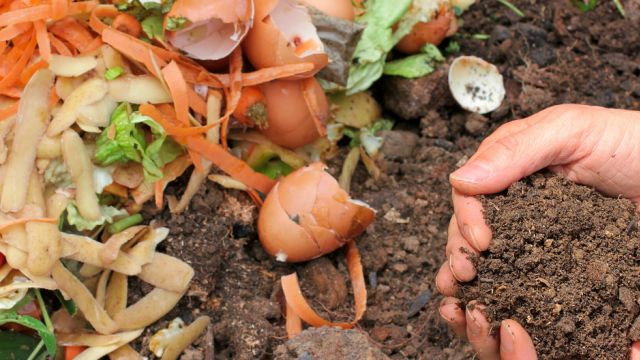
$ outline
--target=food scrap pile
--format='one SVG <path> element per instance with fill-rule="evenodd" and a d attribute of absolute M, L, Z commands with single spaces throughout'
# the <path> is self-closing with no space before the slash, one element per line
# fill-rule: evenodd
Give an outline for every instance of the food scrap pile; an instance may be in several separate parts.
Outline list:
<path fill-rule="evenodd" d="M 373 177 L 380 176 L 375 161 L 382 143 L 379 131 L 392 128 L 392 121 L 382 118 L 380 107 L 366 90 L 384 74 L 413 77 L 429 74 L 444 59 L 436 45 L 457 30 L 456 16 L 473 1 L 369 0 L 352 5 L 350 1 L 236 0 L 117 1 L 9 0 L 0 2 L 0 304 L 0 342 L 13 345 L 0 348 L 0 358 L 41 358 L 63 352 L 67 359 L 141 358 L 129 344 L 148 326 L 166 315 L 186 292 L 194 272 L 186 262 L 155 250 L 170 232 L 155 221 L 145 226 L 140 211 L 148 200 L 177 214 L 187 209 L 191 199 L 207 179 L 231 189 L 246 191 L 262 209 L 258 223 L 263 247 L 279 261 L 307 261 L 347 244 L 348 267 L 353 281 L 356 310 L 354 322 L 335 325 L 352 328 L 366 309 L 366 293 L 355 239 L 374 219 L 374 210 L 347 195 L 352 174 L 360 159 Z M 178 318 L 150 339 L 151 352 L 164 359 L 174 359 L 206 330 L 211 320 L 204 316 L 187 325 Z M 303 298 L 294 273 L 282 279 L 290 337 L 302 331 L 301 319 L 314 326 L 331 324 L 317 315 Z M 347 138 L 351 149 L 339 181 L 327 174 L 320 162 L 335 155 L 340 141 Z M 132 275 L 154 287 L 137 303 L 128 303 L 127 279 Z M 181 199 L 164 195 L 165 187 L 194 167 Z M 389 61 L 393 47 L 409 56 Z"/>

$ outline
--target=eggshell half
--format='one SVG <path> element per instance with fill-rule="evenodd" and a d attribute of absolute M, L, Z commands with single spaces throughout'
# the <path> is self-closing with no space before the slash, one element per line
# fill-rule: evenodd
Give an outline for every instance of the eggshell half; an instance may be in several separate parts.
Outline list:
<path fill-rule="evenodd" d="M 276 66 L 308 62 L 314 64 L 314 70 L 291 78 L 304 78 L 312 76 L 328 64 L 328 57 L 324 50 L 324 46 L 319 38 L 306 8 L 291 0 L 256 0 L 256 17 L 252 28 L 248 33 L 243 43 L 243 51 L 253 66 L 259 69 Z"/>
<path fill-rule="evenodd" d="M 259 86 L 266 98 L 268 117 L 268 128 L 260 130 L 264 135 L 276 144 L 292 149 L 309 144 L 318 139 L 319 134 L 303 94 L 301 81 L 294 81 L 276 80 Z M 328 117 L 329 111 L 328 101 L 320 85 L 315 81 L 314 92 L 321 111 Z"/>
<path fill-rule="evenodd" d="M 177 0 L 165 19 L 174 17 L 179 18 L 186 18 L 189 22 L 184 28 L 174 32 L 167 31 L 166 36 L 171 45 L 185 52 L 191 57 L 201 60 L 217 60 L 225 58 L 236 48 L 247 34 L 253 22 L 254 8 L 253 0 Z"/>
<path fill-rule="evenodd" d="M 442 7 L 431 21 L 427 22 L 421 22 L 415 25 L 409 34 L 406 35 L 396 46 L 397 50 L 406 54 L 417 54 L 425 44 L 439 45 L 446 37 L 454 34 L 450 30 L 454 22 L 457 30 L 457 21 L 450 7 L 447 5 Z"/>
<path fill-rule="evenodd" d="M 258 223 L 258 229 L 261 243 L 268 253 L 283 261 L 293 262 L 306 261 L 331 252 L 342 246 L 348 241 L 361 234 L 374 219 L 375 211 L 363 203 L 351 200 L 346 192 L 340 188 L 336 180 L 324 170 L 324 164 L 315 163 L 294 172 L 281 180 L 268 195 L 260 212 Z M 310 202 L 314 206 L 309 209 Z M 296 197 L 300 204 L 295 203 Z M 282 260 L 286 256 L 286 260 Z"/>
<path fill-rule="evenodd" d="M 467 110 L 481 114 L 490 112 L 498 108 L 501 104 L 505 96 L 506 91 L 504 87 L 503 78 L 496 66 L 480 58 L 473 56 L 462 56 L 455 59 L 449 68 L 448 81 L 451 93 L 460 106 Z"/>

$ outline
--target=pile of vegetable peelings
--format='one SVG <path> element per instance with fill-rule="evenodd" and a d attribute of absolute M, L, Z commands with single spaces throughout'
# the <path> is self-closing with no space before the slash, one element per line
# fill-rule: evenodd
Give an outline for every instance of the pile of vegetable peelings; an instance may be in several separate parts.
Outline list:
<path fill-rule="evenodd" d="M 377 133 L 394 125 L 381 117 L 380 107 L 366 90 L 384 74 L 417 78 L 431 72 L 443 59 L 436 45 L 457 30 L 457 15 L 474 1 L 434 0 L 298 1 L 290 0 L 210 0 L 142 1 L 0 0 L 0 327 L 0 359 L 103 359 L 142 359 L 129 344 L 146 328 L 167 314 L 186 292 L 195 270 L 182 260 L 155 250 L 170 232 L 155 221 L 144 225 L 140 211 L 149 200 L 175 214 L 186 210 L 195 193 L 207 179 L 227 188 L 246 191 L 261 209 L 258 224 L 262 245 L 277 261 L 300 262 L 316 258 L 345 245 L 355 299 L 355 320 L 334 325 L 318 316 L 303 298 L 295 273 L 281 279 L 286 301 L 287 329 L 291 337 L 302 331 L 302 324 L 352 327 L 366 311 L 366 295 L 359 255 L 353 240 L 374 220 L 374 210 L 347 195 L 351 176 L 360 159 L 373 177 L 380 175 L 375 160 L 382 141 Z M 211 319 L 204 316 L 186 325 L 179 317 L 150 338 L 150 351 L 163 359 L 175 359 L 208 328 Z M 351 146 L 339 182 L 324 171 L 323 161 L 336 155 L 341 138 Z M 128 303 L 127 277 L 137 277 L 154 288 L 136 303 Z M 180 199 L 163 195 L 165 187 L 194 166 Z"/>

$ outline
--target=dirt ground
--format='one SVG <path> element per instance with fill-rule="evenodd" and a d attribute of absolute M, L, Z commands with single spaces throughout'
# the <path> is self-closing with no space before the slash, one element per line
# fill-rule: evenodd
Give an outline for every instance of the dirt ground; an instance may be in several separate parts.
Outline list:
<path fill-rule="evenodd" d="M 447 175 L 472 154 L 483 138 L 499 125 L 512 119 L 528 115 L 554 104 L 570 102 L 634 109 L 640 108 L 640 32 L 628 30 L 640 26 L 640 1 L 624 1 L 628 16 L 624 20 L 609 1 L 602 1 L 593 12 L 581 13 L 567 1 L 511 0 L 525 13 L 525 17 L 518 16 L 495 1 L 482 0 L 462 16 L 463 24 L 458 35 L 452 39 L 460 44 L 460 54 L 480 56 L 496 64 L 504 76 L 508 95 L 502 107 L 487 116 L 471 115 L 461 110 L 447 94 L 445 71 L 440 71 L 422 80 L 387 79 L 374 91 L 397 121 L 396 130 L 386 135 L 385 158 L 379 161 L 384 174 L 377 182 L 369 179 L 364 169 L 358 168 L 352 187 L 352 195 L 367 202 L 378 210 L 376 221 L 357 242 L 362 254 L 368 289 L 368 311 L 359 325 L 360 334 L 369 342 L 354 341 L 352 345 L 368 353 L 375 347 L 394 359 L 469 359 L 474 357 L 470 347 L 454 337 L 439 319 L 437 307 L 441 298 L 433 286 L 434 275 L 444 259 L 447 226 L 452 210 Z M 342 250 L 312 264 L 289 265 L 273 262 L 260 247 L 255 226 L 257 210 L 243 193 L 219 190 L 211 183 L 195 198 L 191 208 L 183 215 L 174 217 L 164 211 L 160 217 L 172 232 L 161 249 L 190 263 L 197 270 L 190 292 L 158 326 L 164 326 L 177 315 L 188 321 L 200 314 L 211 315 L 214 325 L 212 331 L 184 355 L 183 359 L 211 358 L 215 352 L 215 359 L 259 359 L 284 358 L 275 350 L 286 341 L 277 283 L 281 275 L 298 271 L 306 294 L 315 308 L 330 319 L 349 319 L 352 308 Z M 341 156 L 329 163 L 331 172 L 337 174 L 341 165 Z M 143 284 L 131 284 L 135 298 L 147 290 Z M 148 329 L 142 343 L 145 352 L 149 334 L 157 328 Z M 312 359 L 307 352 L 296 357 Z M 388 89 L 405 89 L 410 94 Z M 334 344 L 348 344 L 344 338 Z"/>

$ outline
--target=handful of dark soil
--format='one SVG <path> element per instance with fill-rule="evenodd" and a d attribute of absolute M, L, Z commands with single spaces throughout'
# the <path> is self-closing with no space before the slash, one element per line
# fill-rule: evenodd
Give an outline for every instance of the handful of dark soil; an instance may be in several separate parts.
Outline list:
<path fill-rule="evenodd" d="M 462 285 L 460 297 L 466 302 L 477 300 L 487 305 L 486 313 L 491 322 L 511 318 L 518 321 L 530 332 L 540 359 L 627 359 L 631 342 L 640 339 L 639 299 L 640 295 L 640 243 L 635 206 L 630 200 L 607 197 L 588 187 L 577 185 L 553 175 L 536 174 L 511 186 L 506 192 L 482 198 L 486 218 L 493 232 L 493 243 L 488 251 L 473 259 L 478 270 L 478 276 L 475 281 Z"/>

